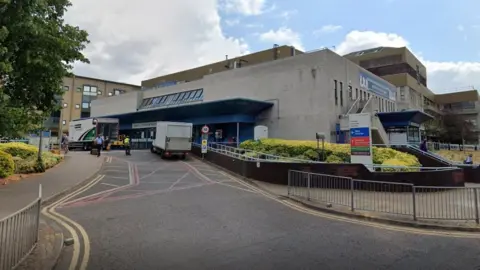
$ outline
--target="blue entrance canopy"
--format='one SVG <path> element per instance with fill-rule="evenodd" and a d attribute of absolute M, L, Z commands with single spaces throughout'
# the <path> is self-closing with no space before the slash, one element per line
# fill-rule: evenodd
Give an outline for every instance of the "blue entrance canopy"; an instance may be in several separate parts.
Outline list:
<path fill-rule="evenodd" d="M 394 127 L 418 126 L 426 121 L 434 119 L 434 117 L 428 114 L 421 111 L 415 110 L 410 111 L 392 112 L 382 112 L 377 114 L 380 120 L 385 128 Z"/>
<path fill-rule="evenodd" d="M 201 119 L 202 123 L 214 122 L 218 123 L 239 122 L 250 122 L 254 121 L 255 116 L 261 112 L 273 106 L 272 102 L 263 101 L 241 98 L 230 99 L 204 102 L 193 104 L 178 105 L 160 108 L 156 108 L 123 114 L 102 116 L 97 117 L 119 118 L 121 124 L 126 123 L 154 122 L 157 121 L 182 121 L 195 122 L 194 119 Z"/>

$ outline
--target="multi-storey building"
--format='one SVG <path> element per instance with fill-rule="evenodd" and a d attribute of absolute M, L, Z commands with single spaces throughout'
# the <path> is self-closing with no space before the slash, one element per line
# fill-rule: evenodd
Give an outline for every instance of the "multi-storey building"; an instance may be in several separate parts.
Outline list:
<path fill-rule="evenodd" d="M 117 96 L 128 92 L 137 91 L 141 89 L 139 85 L 134 85 L 81 76 L 75 76 L 69 77 L 65 77 L 62 85 L 64 92 L 63 96 L 59 100 L 61 106 L 61 110 L 54 112 L 45 124 L 47 129 L 51 129 L 53 137 L 62 132 L 68 132 L 68 125 L 70 121 L 81 118 L 86 118 L 90 117 L 91 101 L 98 99 L 107 98 L 113 96 Z"/>
<path fill-rule="evenodd" d="M 405 47 L 398 48 L 384 47 L 375 48 L 351 53 L 344 56 L 346 58 L 395 85 L 397 88 L 397 108 L 399 111 L 406 110 L 421 110 L 435 117 L 439 117 L 447 112 L 462 115 L 466 121 L 471 122 L 473 126 L 477 127 L 480 123 L 480 106 L 478 92 L 472 88 L 466 91 L 458 91 L 453 93 L 443 94 L 435 94 L 428 88 L 426 67 Z"/>

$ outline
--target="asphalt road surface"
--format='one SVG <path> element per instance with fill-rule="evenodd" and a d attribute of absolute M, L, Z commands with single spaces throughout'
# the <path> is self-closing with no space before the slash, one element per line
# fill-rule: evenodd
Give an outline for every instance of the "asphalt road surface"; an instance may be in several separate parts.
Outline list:
<path fill-rule="evenodd" d="M 88 236 L 87 242 L 76 227 L 82 245 L 77 266 L 80 270 L 80 262 L 88 260 L 88 269 L 142 270 L 157 269 L 367 269 L 480 269 L 480 239 L 474 235 L 457 237 L 447 236 L 442 233 L 412 232 L 394 228 L 383 228 L 321 217 L 292 208 L 279 201 L 268 198 L 260 192 L 240 184 L 220 171 L 195 159 L 166 161 L 149 152 L 132 151 L 132 156 L 127 157 L 121 152 L 114 152 L 101 173 L 106 176 L 94 186 L 56 211 L 82 226 Z M 73 253 L 73 245 L 65 248 L 57 269 L 69 269 Z"/>

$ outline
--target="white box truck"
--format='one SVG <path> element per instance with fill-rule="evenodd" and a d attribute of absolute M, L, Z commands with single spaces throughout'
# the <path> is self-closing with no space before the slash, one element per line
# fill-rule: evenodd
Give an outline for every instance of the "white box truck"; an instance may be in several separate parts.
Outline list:
<path fill-rule="evenodd" d="M 70 150 L 74 149 L 91 150 L 93 146 L 93 142 L 97 135 L 101 134 L 104 138 L 108 138 L 111 142 L 118 140 L 119 132 L 119 119 L 113 118 L 94 118 L 92 119 L 82 119 L 71 121 L 69 124 L 69 148 Z"/>
<path fill-rule="evenodd" d="M 179 156 L 183 159 L 185 159 L 187 153 L 191 151 L 192 141 L 193 123 L 173 122 L 168 122 L 162 121 L 156 123 L 156 132 L 155 137 L 152 144 L 151 152 L 154 153 L 160 154 L 162 158 L 174 156 Z"/>

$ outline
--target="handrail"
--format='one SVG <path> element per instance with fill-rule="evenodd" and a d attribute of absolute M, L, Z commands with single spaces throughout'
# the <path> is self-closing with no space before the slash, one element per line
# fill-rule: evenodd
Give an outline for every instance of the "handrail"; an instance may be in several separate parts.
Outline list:
<path fill-rule="evenodd" d="M 354 102 L 348 111 L 347 110 L 347 115 L 352 113 L 352 109 L 353 110 L 356 112 L 357 107 L 360 102 L 361 98 L 359 96 Z"/>
<path fill-rule="evenodd" d="M 231 147 L 232 146 L 227 146 L 213 142 L 209 142 L 207 146 L 207 150 L 210 151 L 238 158 L 250 160 L 255 161 L 272 162 L 279 161 L 287 161 L 303 163 L 319 163 L 323 164 L 327 162 L 325 162 L 285 157 L 268 154 L 247 149 Z M 364 165 L 368 168 L 382 168 L 386 169 L 388 168 L 399 169 L 422 170 L 432 170 L 436 171 L 445 170 L 457 169 L 457 167 L 429 167 L 407 166 L 395 166 L 385 165 L 373 164 L 371 165 Z M 201 147 L 201 145 L 196 143 L 192 143 L 194 146 Z M 214 148 L 210 145 L 217 145 L 221 148 Z M 248 153 L 254 154 L 253 156 L 246 154 Z"/>
<path fill-rule="evenodd" d="M 382 123 L 381 122 L 377 116 L 373 115 L 372 116 L 372 121 L 373 127 L 377 127 L 376 128 L 386 145 L 389 146 L 389 139 L 388 135 L 385 130 Z"/>
<path fill-rule="evenodd" d="M 459 164 L 444 158 L 439 155 L 433 154 L 435 153 L 427 152 L 422 150 L 418 147 L 413 145 L 407 145 L 407 147 L 416 151 L 425 156 L 428 156 L 441 162 L 451 165 Z"/>

